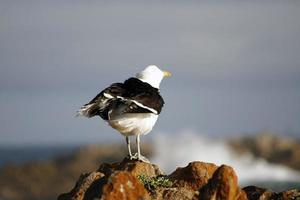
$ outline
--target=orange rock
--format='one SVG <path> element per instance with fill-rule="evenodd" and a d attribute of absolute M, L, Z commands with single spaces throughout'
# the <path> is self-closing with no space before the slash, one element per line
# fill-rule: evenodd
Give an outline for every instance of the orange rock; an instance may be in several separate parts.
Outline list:
<path fill-rule="evenodd" d="M 295 189 L 293 190 L 285 191 L 278 194 L 279 198 L 278 199 L 282 198 L 280 199 L 284 200 L 297 199 L 300 199 L 300 191 Z"/>
<path fill-rule="evenodd" d="M 213 174 L 217 168 L 215 164 L 196 161 L 197 162 L 192 162 L 188 164 L 189 165 L 183 168 L 177 168 L 174 172 L 169 175 L 169 178 L 174 182 L 174 186 L 179 187 L 186 187 L 190 188 L 194 190 L 197 190 L 206 184 Z"/>
<path fill-rule="evenodd" d="M 61 194 L 58 198 L 58 200 L 77 200 L 90 199 L 101 196 L 101 190 L 95 190 L 91 189 L 100 185 L 101 185 L 101 181 L 100 179 L 105 175 L 99 172 L 92 172 L 92 173 L 81 175 L 75 186 L 70 192 L 65 194 Z"/>
<path fill-rule="evenodd" d="M 248 198 L 246 192 L 242 190 L 239 188 L 239 193 L 237 195 L 237 200 L 248 200 Z"/>
<path fill-rule="evenodd" d="M 100 166 L 98 170 L 99 171 L 103 173 L 107 176 L 108 176 L 114 172 L 117 171 L 124 171 L 128 172 L 134 176 L 137 176 L 142 174 L 153 177 L 156 176 L 162 175 L 162 173 L 158 167 L 154 164 L 147 163 L 139 161 L 131 160 L 129 160 L 125 158 L 122 162 L 118 163 L 109 164 L 105 163 Z"/>
<path fill-rule="evenodd" d="M 175 188 L 163 189 L 161 193 L 161 195 L 156 195 L 159 197 L 157 198 L 153 198 L 156 200 L 192 200 L 195 195 L 195 191 L 189 188 L 181 187 L 179 188 Z"/>
<path fill-rule="evenodd" d="M 146 200 L 150 200 L 150 197 L 148 193 L 144 187 L 137 178 L 128 172 L 117 172 L 113 174 L 112 175 L 107 183 L 103 188 L 102 200 L 135 200 L 141 199 Z"/>
<path fill-rule="evenodd" d="M 234 171 L 231 167 L 224 165 L 223 165 L 217 169 L 210 180 L 209 181 L 203 188 L 201 188 L 199 192 L 200 192 L 199 199 L 204 200 L 223 199 L 230 200 L 243 199 L 247 199 L 243 192 L 241 192 L 238 186 L 237 176 L 236 175 Z"/>

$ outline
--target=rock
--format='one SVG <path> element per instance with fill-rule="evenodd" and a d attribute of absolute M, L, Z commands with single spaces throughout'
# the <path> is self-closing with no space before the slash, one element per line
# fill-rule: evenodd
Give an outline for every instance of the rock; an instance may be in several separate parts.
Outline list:
<path fill-rule="evenodd" d="M 194 198 L 197 193 L 197 191 L 195 191 L 189 188 L 183 187 L 174 187 L 172 188 L 162 189 L 157 191 L 157 196 L 154 196 L 156 197 L 152 199 L 159 200 L 166 200 L 164 199 L 173 200 L 190 200 Z"/>
<path fill-rule="evenodd" d="M 206 184 L 213 174 L 217 168 L 218 167 L 214 164 L 210 163 L 198 162 L 190 162 L 187 167 L 181 168 L 177 168 L 174 172 L 169 175 L 169 178 L 174 182 L 174 186 L 179 187 L 187 187 L 196 190 Z"/>
<path fill-rule="evenodd" d="M 273 192 L 264 188 L 260 188 L 255 186 L 248 186 L 244 188 L 243 187 L 243 191 L 245 191 L 247 196 L 249 200 L 264 199 L 268 199 L 272 196 Z"/>
<path fill-rule="evenodd" d="M 199 194 L 200 192 L 199 199 L 204 200 L 221 199 L 234 200 L 238 199 L 242 200 L 243 199 L 247 199 L 245 194 L 242 192 L 238 186 L 238 182 L 237 177 L 234 171 L 231 167 L 224 165 L 223 165 L 217 169 L 213 175 L 211 179 L 209 179 L 208 183 L 200 189 Z"/>
<path fill-rule="evenodd" d="M 135 176 L 128 172 L 124 171 L 120 171 L 113 174 L 112 175 L 109 179 L 108 183 L 105 186 L 104 184 L 102 198 L 104 200 L 120 200 L 124 199 L 129 200 L 138 200 L 136 199 L 145 200 L 150 200 L 150 196 L 147 191 L 139 180 Z"/>
<path fill-rule="evenodd" d="M 126 171 L 135 176 L 141 175 L 142 174 L 153 177 L 153 176 L 157 177 L 156 176 L 162 175 L 162 173 L 158 167 L 156 165 L 139 161 L 133 161 L 126 158 L 121 162 L 119 163 L 113 163 L 111 164 L 107 163 L 101 164 L 98 170 L 99 171 L 103 173 L 107 176 L 108 176 L 113 173 L 113 172 L 123 170 L 121 171 Z"/>
<path fill-rule="evenodd" d="M 278 193 L 276 193 L 272 191 L 267 189 L 254 186 L 248 186 L 242 189 L 244 190 L 246 194 L 248 199 L 251 200 L 294 200 L 292 199 L 296 200 L 300 199 L 300 192 L 297 190 L 290 190 Z"/>
<path fill-rule="evenodd" d="M 103 181 L 101 178 L 105 175 L 99 172 L 91 172 L 93 173 L 85 174 L 81 175 L 75 186 L 69 193 L 63 194 L 58 197 L 58 200 L 66 200 L 68 199 L 77 200 L 92 199 L 93 197 L 100 196 L 102 191 L 98 191 L 97 188 L 102 185 L 103 185 Z"/>
<path fill-rule="evenodd" d="M 181 168 L 177 168 L 174 172 L 169 175 L 164 175 L 156 165 L 139 161 L 135 161 L 124 159 L 122 162 L 109 164 L 110 163 L 101 164 L 98 170 L 81 176 L 74 187 L 70 192 L 60 195 L 57 200 L 110 200 L 121 200 L 123 199 L 134 200 L 138 199 L 143 200 L 194 200 L 198 199 L 205 200 L 257 200 L 283 200 L 300 198 L 300 193 L 296 190 L 292 190 L 280 193 L 276 193 L 266 189 L 251 186 L 241 189 L 238 184 L 238 179 L 233 169 L 229 166 L 223 165 L 219 167 L 212 163 L 196 162 L 191 162 L 185 167 Z"/>
<path fill-rule="evenodd" d="M 300 191 L 295 189 L 291 190 L 285 191 L 284 192 L 280 192 L 278 195 L 278 199 L 285 200 L 292 199 L 299 200 L 300 198 Z"/>
<path fill-rule="evenodd" d="M 113 163 L 111 164 L 107 163 L 101 164 L 97 171 L 82 175 L 77 182 L 74 188 L 68 193 L 63 194 L 59 195 L 58 200 L 82 200 L 102 198 L 103 200 L 122 199 L 150 199 L 150 196 L 147 191 L 137 177 L 142 174 L 149 176 L 154 177 L 162 175 L 162 173 L 156 165 L 139 161 L 135 161 L 129 160 L 125 158 L 122 162 L 118 163 Z"/>

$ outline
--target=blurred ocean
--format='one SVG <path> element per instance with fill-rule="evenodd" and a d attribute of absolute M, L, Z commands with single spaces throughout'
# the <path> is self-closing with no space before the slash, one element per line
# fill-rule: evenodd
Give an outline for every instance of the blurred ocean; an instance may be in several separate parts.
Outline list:
<path fill-rule="evenodd" d="M 295 188 L 300 189 L 300 172 L 281 165 L 269 163 L 264 159 L 256 158 L 250 154 L 248 155 L 239 156 L 230 148 L 228 144 L 224 142 L 226 140 L 212 138 L 191 130 L 183 130 L 183 131 L 173 134 L 158 133 L 154 141 L 154 148 L 156 152 L 154 156 L 151 160 L 153 163 L 157 163 L 167 174 L 175 170 L 175 167 L 183 167 L 192 161 L 197 161 L 210 162 L 219 165 L 225 164 L 233 167 L 238 177 L 239 181 L 242 186 L 254 185 L 269 188 L 278 192 L 289 189 Z"/>
<path fill-rule="evenodd" d="M 8 164 L 19 165 L 29 162 L 41 161 L 45 161 L 53 159 L 60 156 L 72 154 L 78 147 L 79 146 L 28 146 L 24 147 L 0 147 L 0 167 L 1 167 Z"/>

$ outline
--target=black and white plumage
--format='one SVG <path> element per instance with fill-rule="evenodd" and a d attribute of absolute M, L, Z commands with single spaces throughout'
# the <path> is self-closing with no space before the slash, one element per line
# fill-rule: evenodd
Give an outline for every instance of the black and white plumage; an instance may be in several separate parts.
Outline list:
<path fill-rule="evenodd" d="M 155 124 L 164 104 L 164 101 L 159 92 L 159 85 L 163 78 L 171 75 L 170 72 L 160 70 L 156 65 L 150 65 L 141 72 L 135 75 L 137 77 L 129 78 L 123 83 L 115 83 L 105 89 L 101 92 L 93 99 L 82 107 L 78 112 L 78 115 L 89 117 L 100 116 L 103 120 L 107 121 L 110 126 L 118 131 L 127 138 L 126 139 L 130 159 L 136 159 L 146 161 L 146 159 L 141 156 L 139 144 L 140 142 L 140 135 L 144 135 L 150 132 Z M 130 147 L 130 143 L 129 136 L 136 136 L 137 149 L 138 151 L 136 155 L 132 155 Z"/>

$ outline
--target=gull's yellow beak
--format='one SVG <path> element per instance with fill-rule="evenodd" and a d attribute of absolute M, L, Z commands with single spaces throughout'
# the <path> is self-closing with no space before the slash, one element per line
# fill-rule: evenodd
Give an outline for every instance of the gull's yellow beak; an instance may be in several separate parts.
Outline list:
<path fill-rule="evenodd" d="M 170 77 L 172 75 L 171 72 L 167 71 L 163 71 L 164 77 Z"/>

